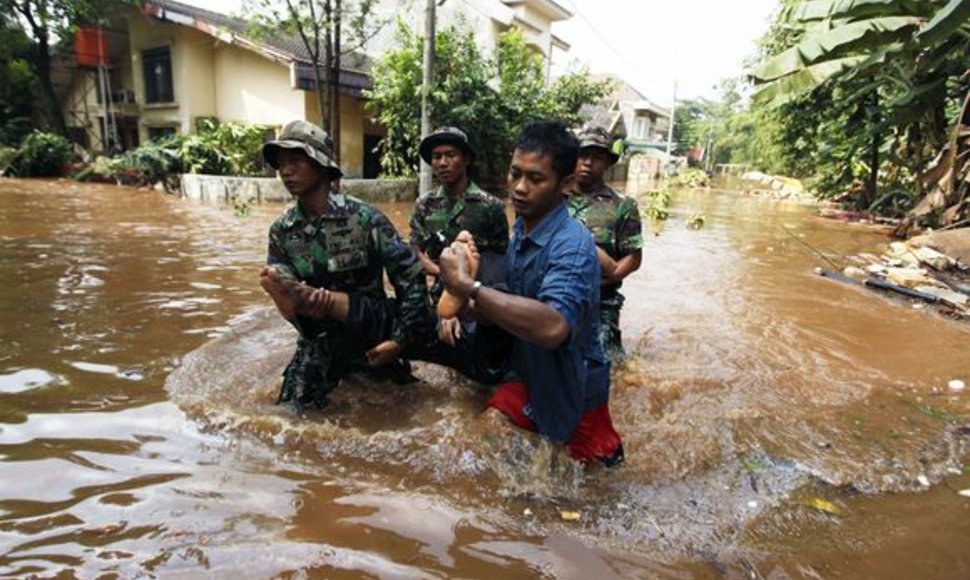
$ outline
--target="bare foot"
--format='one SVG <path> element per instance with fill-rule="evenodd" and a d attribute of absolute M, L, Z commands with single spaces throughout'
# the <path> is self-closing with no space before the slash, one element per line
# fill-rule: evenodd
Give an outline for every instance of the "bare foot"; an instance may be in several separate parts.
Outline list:
<path fill-rule="evenodd" d="M 466 252 L 468 273 L 473 280 L 477 275 L 480 262 L 480 256 L 475 245 L 473 236 L 467 231 L 463 229 L 456 238 L 454 242 L 463 245 Z M 444 319 L 455 318 L 465 306 L 466 300 L 453 295 L 447 288 L 445 288 L 439 301 L 437 308 L 439 315 Z"/>
<path fill-rule="evenodd" d="M 274 267 L 270 266 L 265 266 L 260 273 L 260 285 L 264 290 L 273 300 L 280 314 L 286 319 L 291 320 L 296 316 L 300 298 L 298 294 L 292 286 L 294 283 L 288 284 L 282 280 Z"/>

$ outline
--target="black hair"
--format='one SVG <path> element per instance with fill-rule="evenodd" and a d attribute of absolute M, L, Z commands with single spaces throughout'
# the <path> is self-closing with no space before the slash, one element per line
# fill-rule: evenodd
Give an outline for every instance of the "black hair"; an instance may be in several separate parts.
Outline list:
<path fill-rule="evenodd" d="M 515 142 L 515 149 L 552 156 L 553 168 L 560 181 L 575 171 L 579 150 L 579 141 L 572 133 L 564 123 L 554 120 L 543 120 L 530 123 L 525 126 Z"/>

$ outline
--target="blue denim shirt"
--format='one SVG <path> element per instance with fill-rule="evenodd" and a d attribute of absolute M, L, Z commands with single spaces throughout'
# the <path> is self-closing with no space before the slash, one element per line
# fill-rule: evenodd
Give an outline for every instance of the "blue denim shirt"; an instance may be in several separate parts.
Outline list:
<path fill-rule="evenodd" d="M 608 401 L 610 364 L 604 353 L 598 337 L 600 269 L 593 237 L 582 224 L 569 216 L 565 204 L 560 204 L 526 235 L 522 217 L 516 220 L 512 239 L 507 252 L 509 290 L 513 294 L 538 300 L 558 311 L 569 325 L 570 333 L 565 342 L 552 350 L 521 339 L 516 339 L 512 361 L 512 373 L 525 382 L 529 391 L 530 403 L 526 413 L 536 425 L 538 432 L 558 441 L 569 441 L 577 427 L 582 414 Z"/>

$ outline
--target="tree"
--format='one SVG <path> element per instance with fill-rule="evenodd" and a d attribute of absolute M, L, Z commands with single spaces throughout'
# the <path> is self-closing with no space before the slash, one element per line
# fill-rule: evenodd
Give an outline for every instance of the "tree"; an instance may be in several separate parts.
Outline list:
<path fill-rule="evenodd" d="M 515 136 L 526 121 L 541 118 L 557 118 L 574 125 L 580 123 L 579 108 L 584 104 L 601 100 L 609 90 L 609 82 L 591 82 L 585 72 L 567 75 L 548 86 L 544 82 L 543 62 L 525 43 L 520 31 L 514 29 L 501 36 L 492 57 L 481 55 L 472 32 L 446 26 L 436 34 L 435 83 L 430 92 L 433 126 L 450 125 L 459 127 L 467 133 L 477 153 L 476 164 L 486 185 L 497 185 L 506 170 Z M 421 74 L 423 39 L 399 22 L 397 33 L 400 47 L 387 53 L 375 63 L 372 72 L 374 88 L 366 94 L 371 106 L 388 132 L 381 144 L 383 173 L 388 176 L 414 176 L 418 166 L 418 147 L 421 138 L 420 127 Z"/>
<path fill-rule="evenodd" d="M 32 91 L 36 78 L 27 59 L 29 55 L 30 41 L 18 24 L 6 15 L 0 15 L 0 145 L 18 146 L 20 142 L 31 130 L 31 119 L 34 113 Z"/>
<path fill-rule="evenodd" d="M 897 183 L 909 179 L 919 194 L 926 161 L 945 144 L 947 125 L 968 86 L 963 76 L 970 65 L 970 3 L 965 0 L 926 0 L 918 3 L 904 0 L 785 0 L 777 23 L 795 32 L 789 34 L 790 45 L 773 54 L 767 54 L 751 76 L 759 87 L 755 101 L 774 107 L 806 98 L 827 106 L 815 112 L 816 136 L 829 134 L 833 151 L 842 151 L 842 173 L 832 184 L 844 186 L 860 165 L 866 168 L 865 185 L 856 203 L 866 209 L 880 200 L 877 190 L 881 176 Z"/>
<path fill-rule="evenodd" d="M 90 24 L 100 22 L 109 12 L 109 7 L 118 3 L 112 0 L 0 0 L 0 14 L 15 15 L 32 41 L 29 60 L 30 67 L 39 82 L 47 115 L 54 130 L 65 136 L 67 132 L 63 115 L 53 87 L 51 76 L 53 47 L 56 43 L 70 41 L 75 28 L 81 24 Z"/>
<path fill-rule="evenodd" d="M 339 89 L 342 57 L 354 54 L 388 22 L 372 17 L 377 0 L 359 0 L 346 3 L 342 0 L 247 0 L 244 6 L 244 12 L 256 36 L 268 39 L 277 39 L 283 36 L 298 37 L 307 53 L 314 81 L 314 87 L 321 116 L 320 123 L 330 134 L 334 141 L 334 153 L 339 163 L 340 135 L 339 123 L 340 115 Z M 348 37 L 344 38 L 344 29 L 348 30 Z"/>

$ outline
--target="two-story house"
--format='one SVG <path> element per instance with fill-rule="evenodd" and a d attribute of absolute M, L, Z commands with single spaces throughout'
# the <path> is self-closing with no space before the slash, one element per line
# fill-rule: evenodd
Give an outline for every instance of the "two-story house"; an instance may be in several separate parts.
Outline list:
<path fill-rule="evenodd" d="M 94 151 L 125 150 L 167 134 L 193 132 L 202 118 L 264 125 L 272 133 L 292 119 L 320 120 L 311 62 L 303 43 L 296 37 L 269 40 L 252 37 L 244 20 L 170 0 L 146 0 L 139 5 L 120 9 L 104 27 L 83 29 L 78 36 L 76 49 L 60 75 L 65 116 L 75 141 Z M 569 47 L 551 33 L 551 23 L 568 18 L 571 14 L 552 0 L 451 0 L 441 7 L 438 20 L 442 23 L 462 21 L 476 30 L 485 50 L 494 45 L 499 34 L 513 26 L 521 28 L 536 52 L 548 57 L 553 49 Z M 372 57 L 360 55 L 341 58 L 340 99 L 340 160 L 348 177 L 376 177 L 379 167 L 375 145 L 386 132 L 366 109 L 362 90 L 372 87 L 368 73 Z M 421 23 L 423 2 L 413 2 L 405 16 Z M 380 44 L 369 53 L 378 57 L 382 50 Z"/>

